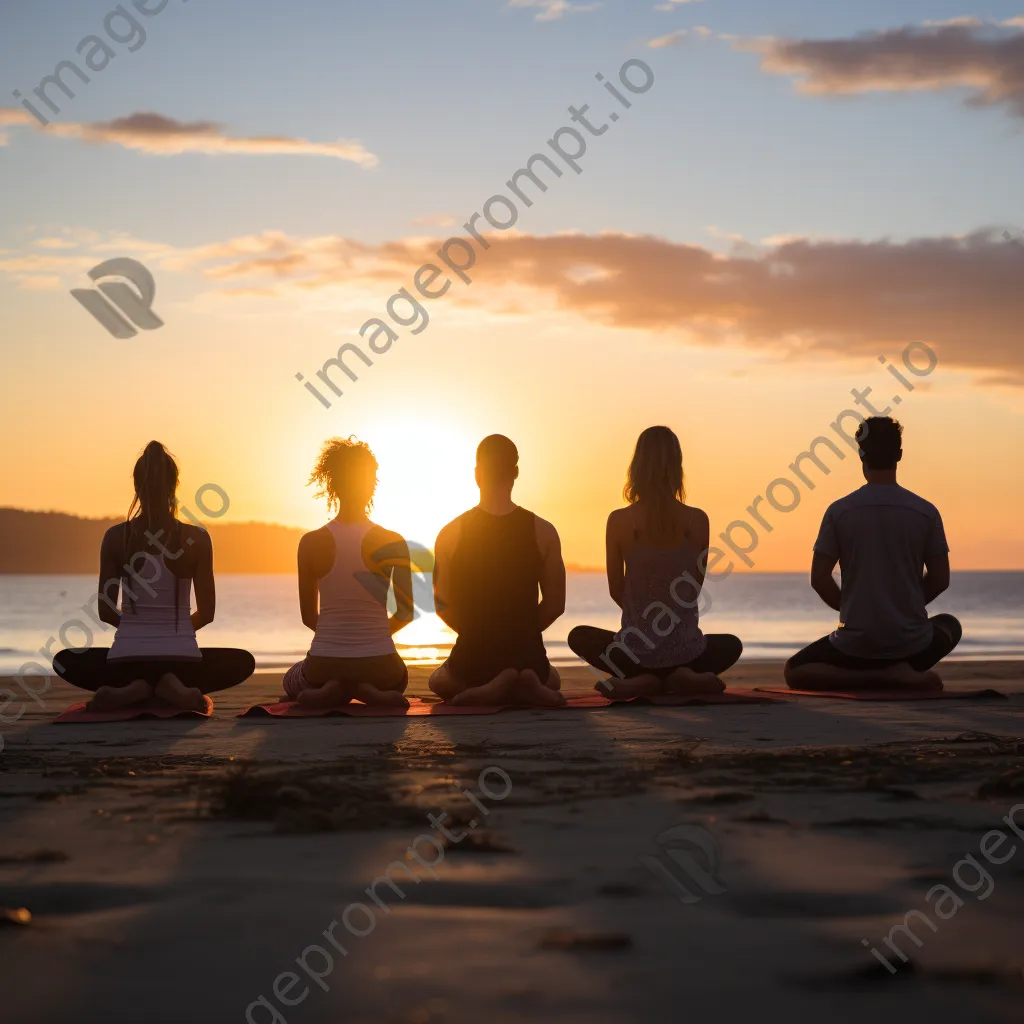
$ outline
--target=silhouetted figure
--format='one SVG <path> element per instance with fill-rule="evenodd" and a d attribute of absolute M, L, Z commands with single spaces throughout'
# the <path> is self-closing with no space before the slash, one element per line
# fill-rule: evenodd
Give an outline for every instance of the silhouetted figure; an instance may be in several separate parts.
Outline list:
<path fill-rule="evenodd" d="M 592 626 L 576 626 L 568 636 L 569 648 L 595 668 L 613 672 L 619 679 L 599 683 L 597 688 L 608 695 L 625 698 L 666 693 L 717 693 L 726 688 L 718 676 L 737 662 L 742 652 L 742 641 L 729 634 L 703 634 L 699 626 L 698 604 L 705 577 L 709 547 L 709 518 L 702 510 L 686 504 L 681 446 L 675 434 L 665 426 L 654 426 L 640 434 L 628 472 L 623 498 L 630 504 L 609 514 L 606 535 L 606 569 L 610 596 L 623 610 L 619 634 Z"/>
<path fill-rule="evenodd" d="M 945 613 L 929 618 L 925 607 L 949 586 L 950 572 L 947 543 L 940 514 L 932 504 L 896 484 L 897 466 L 903 457 L 901 425 L 888 417 L 871 417 L 856 432 L 866 484 L 827 508 L 814 549 L 810 585 L 828 606 L 841 613 L 838 629 L 795 654 L 785 665 L 786 682 L 794 689 L 867 690 L 901 688 L 942 689 L 942 680 L 932 668 L 955 648 L 963 633 L 959 620 Z M 837 562 L 841 570 L 841 586 L 832 575 Z"/>
<path fill-rule="evenodd" d="M 240 684 L 254 672 L 256 662 L 247 650 L 198 647 L 195 632 L 214 620 L 215 592 L 212 543 L 206 530 L 177 520 L 178 465 L 160 442 L 150 441 L 137 461 L 133 473 L 135 493 L 126 521 L 107 530 L 101 545 L 98 613 L 101 620 L 117 628 L 110 649 L 62 650 L 54 658 L 54 669 L 67 683 L 95 692 L 88 706 L 93 710 L 109 710 L 143 703 L 154 697 L 177 707 L 201 710 L 206 706 L 203 695 Z M 194 586 L 197 609 L 190 614 L 190 596 Z"/>
<path fill-rule="evenodd" d="M 409 706 L 403 695 L 408 683 L 408 671 L 394 644 L 392 635 L 414 619 L 409 548 L 403 537 L 372 522 L 368 518 L 377 484 L 378 463 L 369 447 L 363 442 L 333 438 L 325 443 L 309 480 L 319 486 L 316 497 L 326 497 L 329 511 L 337 508 L 337 516 L 324 527 L 301 537 L 298 550 L 299 603 L 303 623 L 315 632 L 307 657 L 287 672 L 283 683 L 287 698 L 309 705 L 336 706 L 357 699 L 368 704 Z M 393 582 L 397 611 L 389 618 L 386 601 Z"/>
<path fill-rule="evenodd" d="M 432 674 L 429 685 L 433 691 L 452 704 L 562 706 L 559 674 L 547 659 L 541 633 L 563 613 L 565 604 L 565 571 L 557 532 L 551 524 L 513 503 L 510 496 L 518 473 L 518 451 L 512 441 L 501 435 L 490 435 L 477 448 L 475 479 L 480 489 L 480 504 L 445 526 L 437 538 L 433 582 L 437 613 L 459 636 L 447 661 Z"/>

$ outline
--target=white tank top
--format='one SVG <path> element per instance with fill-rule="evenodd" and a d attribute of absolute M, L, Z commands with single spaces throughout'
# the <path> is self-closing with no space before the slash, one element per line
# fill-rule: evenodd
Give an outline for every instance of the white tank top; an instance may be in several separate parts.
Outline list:
<path fill-rule="evenodd" d="M 163 563 L 163 559 L 147 553 L 148 566 L 139 572 L 146 585 L 131 577 L 122 578 L 121 616 L 107 660 L 150 659 L 197 660 L 202 658 L 190 617 L 191 578 L 178 579 Z M 175 587 L 177 587 L 177 616 L 176 620 Z M 158 565 L 159 573 L 148 571 Z M 134 596 L 134 600 L 126 595 L 126 589 Z"/>
<path fill-rule="evenodd" d="M 395 654 L 396 650 L 388 624 L 387 600 L 389 581 L 368 571 L 362 556 L 362 542 L 372 525 L 366 522 L 347 524 L 335 520 L 326 525 L 334 541 L 334 562 L 330 571 L 318 580 L 319 610 L 315 634 L 308 653 L 313 656 L 344 658 L 367 657 Z"/>

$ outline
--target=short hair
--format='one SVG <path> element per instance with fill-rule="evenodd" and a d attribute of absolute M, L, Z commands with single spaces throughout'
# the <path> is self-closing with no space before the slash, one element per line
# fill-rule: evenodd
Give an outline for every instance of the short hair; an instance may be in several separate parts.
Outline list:
<path fill-rule="evenodd" d="M 890 470 L 896 468 L 902 448 L 902 425 L 890 417 L 870 417 L 858 427 L 855 437 L 858 443 L 860 456 L 867 468 L 878 470 Z"/>
<path fill-rule="evenodd" d="M 476 453 L 476 465 L 488 479 L 504 481 L 515 480 L 518 472 L 519 453 L 515 445 L 507 436 L 494 434 L 483 439 L 478 446 Z"/>
<path fill-rule="evenodd" d="M 315 497 L 326 497 L 329 510 L 341 507 L 343 500 L 363 507 L 368 515 L 372 507 L 377 481 L 378 462 L 368 445 L 350 436 L 348 439 L 332 438 L 324 443 L 308 482 L 318 486 Z"/>

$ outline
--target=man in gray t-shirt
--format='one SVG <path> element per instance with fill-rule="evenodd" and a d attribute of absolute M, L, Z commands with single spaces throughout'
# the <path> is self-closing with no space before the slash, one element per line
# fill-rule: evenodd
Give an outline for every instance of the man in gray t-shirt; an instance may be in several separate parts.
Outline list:
<path fill-rule="evenodd" d="M 866 485 L 832 504 L 826 511 L 814 549 L 810 583 L 824 602 L 841 614 L 838 629 L 796 654 L 786 665 L 786 680 L 793 689 L 888 689 L 902 687 L 942 689 L 942 681 L 932 667 L 955 647 L 963 633 L 959 622 L 951 615 L 928 617 L 926 606 L 949 586 L 950 574 L 947 544 L 940 514 L 934 506 L 896 483 L 896 467 L 902 456 L 902 427 L 889 417 L 871 417 L 857 431 Z M 832 574 L 838 562 L 841 572 L 841 585 L 837 584 Z"/>

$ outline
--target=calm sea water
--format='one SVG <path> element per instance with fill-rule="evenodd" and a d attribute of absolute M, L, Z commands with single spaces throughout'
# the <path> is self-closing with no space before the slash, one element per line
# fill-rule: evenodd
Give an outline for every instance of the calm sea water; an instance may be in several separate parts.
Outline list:
<path fill-rule="evenodd" d="M 700 623 L 707 632 L 733 632 L 745 641 L 745 658 L 784 659 L 804 644 L 827 633 L 835 625 L 835 615 L 810 591 L 805 574 L 734 575 L 707 588 L 713 604 Z M 306 652 L 311 635 L 299 619 L 295 578 L 288 576 L 222 576 L 218 577 L 217 621 L 199 634 L 203 645 L 241 647 L 251 650 L 262 669 L 290 665 Z M 83 618 L 81 607 L 94 591 L 94 576 L 0 576 L 0 673 L 10 673 L 38 655 L 39 648 L 71 620 Z M 954 658 L 1024 658 L 1024 572 L 963 572 L 954 574 L 951 589 L 932 605 L 933 612 L 947 611 L 957 615 L 965 625 L 965 636 Z M 577 661 L 564 643 L 568 630 L 580 623 L 618 629 L 619 613 L 608 595 L 602 574 L 569 574 L 566 614 L 545 633 L 550 657 L 559 664 Z M 454 637 L 432 611 L 425 611 L 395 638 L 410 662 L 443 659 Z M 415 580 L 418 606 L 431 609 L 429 576 Z M 95 629 L 94 645 L 109 646 L 112 629 L 99 630 Z M 65 634 L 71 644 L 82 645 L 86 640 L 77 626 Z"/>

